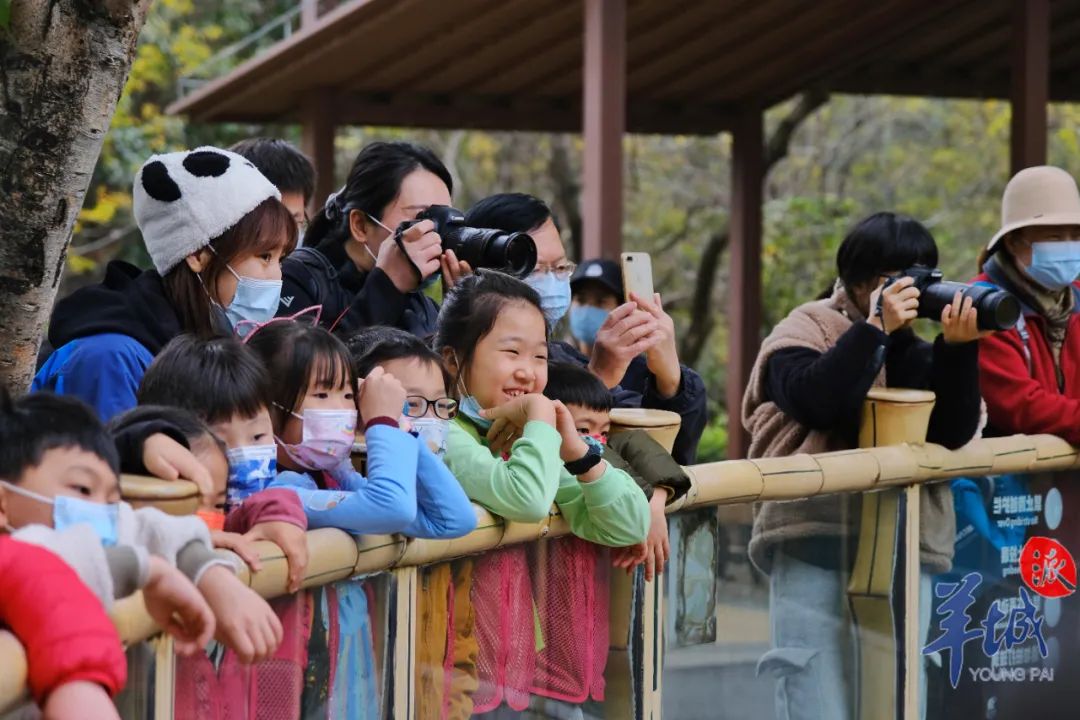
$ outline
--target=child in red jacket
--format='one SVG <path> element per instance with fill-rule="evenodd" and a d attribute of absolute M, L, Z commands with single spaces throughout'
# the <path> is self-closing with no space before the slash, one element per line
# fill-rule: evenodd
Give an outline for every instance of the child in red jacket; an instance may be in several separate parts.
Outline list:
<path fill-rule="evenodd" d="M 30 691 L 46 718 L 93 718 L 103 720 L 119 717 L 111 700 L 123 687 L 126 681 L 125 657 L 116 631 L 97 598 L 59 557 L 45 549 L 0 535 L 0 627 L 9 628 L 26 649 Z"/>

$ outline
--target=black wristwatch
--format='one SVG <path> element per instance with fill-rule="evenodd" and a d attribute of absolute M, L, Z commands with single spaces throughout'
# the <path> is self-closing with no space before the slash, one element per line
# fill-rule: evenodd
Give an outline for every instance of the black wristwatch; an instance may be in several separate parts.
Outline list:
<path fill-rule="evenodd" d="M 601 445 L 588 444 L 588 449 L 585 455 L 580 459 L 570 462 L 564 463 L 564 466 L 571 475 L 579 476 L 586 473 L 602 461 L 602 457 L 603 451 Z"/>

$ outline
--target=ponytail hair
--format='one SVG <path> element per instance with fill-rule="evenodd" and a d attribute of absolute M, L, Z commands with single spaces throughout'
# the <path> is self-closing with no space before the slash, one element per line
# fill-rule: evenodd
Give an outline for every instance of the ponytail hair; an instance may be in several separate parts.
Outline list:
<path fill-rule="evenodd" d="M 449 171 L 431 149 L 417 144 L 401 141 L 371 143 L 364 147 L 356 157 L 345 185 L 327 199 L 322 209 L 315 214 L 305 233 L 305 244 L 314 247 L 325 247 L 342 244 L 351 237 L 349 217 L 352 210 L 358 210 L 376 219 L 381 219 L 385 210 L 398 196 L 405 177 L 419 169 L 427 170 L 440 178 L 452 194 L 453 181 Z"/>

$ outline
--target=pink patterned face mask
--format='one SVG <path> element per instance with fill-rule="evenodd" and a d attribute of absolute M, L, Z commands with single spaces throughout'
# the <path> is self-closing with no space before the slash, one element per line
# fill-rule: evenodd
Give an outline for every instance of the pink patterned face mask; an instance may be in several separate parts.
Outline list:
<path fill-rule="evenodd" d="M 333 470 L 349 457 L 355 441 L 357 418 L 357 410 L 336 410 L 310 409 L 300 415 L 290 411 L 290 414 L 302 420 L 303 424 L 301 444 L 289 444 L 275 437 L 278 444 L 297 465 L 309 470 Z"/>

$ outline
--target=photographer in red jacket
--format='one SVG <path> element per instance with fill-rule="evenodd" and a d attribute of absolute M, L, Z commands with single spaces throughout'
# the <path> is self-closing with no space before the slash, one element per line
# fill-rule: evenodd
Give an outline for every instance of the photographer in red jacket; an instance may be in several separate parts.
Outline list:
<path fill-rule="evenodd" d="M 1080 283 L 1080 197 L 1075 180 L 1065 171 L 1056 167 L 1042 166 L 1023 169 L 1006 185 L 1002 205 L 1002 226 L 980 256 L 981 282 L 995 285 L 1014 294 L 1023 303 L 1023 317 L 1014 329 L 990 335 L 979 342 L 980 386 L 988 409 L 989 424 L 994 434 L 1054 434 L 1080 446 Z"/>

